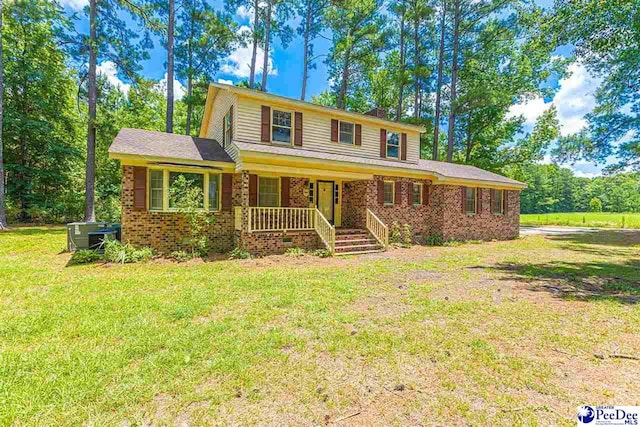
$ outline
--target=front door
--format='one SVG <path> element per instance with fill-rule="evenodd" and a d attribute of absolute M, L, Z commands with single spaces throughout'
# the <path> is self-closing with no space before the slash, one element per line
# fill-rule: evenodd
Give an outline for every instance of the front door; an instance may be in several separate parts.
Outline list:
<path fill-rule="evenodd" d="M 318 209 L 329 222 L 333 224 L 334 220 L 334 204 L 333 199 L 334 185 L 334 181 L 318 181 L 318 192 L 317 203 Z"/>

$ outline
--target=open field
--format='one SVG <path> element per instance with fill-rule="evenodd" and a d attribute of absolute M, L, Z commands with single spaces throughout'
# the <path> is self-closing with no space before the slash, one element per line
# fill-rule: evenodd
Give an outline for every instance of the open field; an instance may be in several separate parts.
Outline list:
<path fill-rule="evenodd" d="M 634 229 L 640 229 L 640 213 L 619 213 L 597 212 L 576 212 L 574 213 L 527 214 L 521 214 L 521 225 L 552 225 L 563 226 L 586 227 L 621 228 Z"/>
<path fill-rule="evenodd" d="M 63 228 L 19 228 L 0 235 L 0 425 L 228 424 L 453 425 L 573 425 L 578 404 L 640 404 L 640 361 L 607 357 L 614 353 L 640 356 L 640 232 L 614 231 L 550 238 L 533 236 L 518 240 L 435 248 L 417 246 L 359 258 L 276 257 L 239 261 L 173 263 L 159 259 L 143 265 L 107 265 L 67 266 L 70 256 L 60 252 L 66 242 Z"/>

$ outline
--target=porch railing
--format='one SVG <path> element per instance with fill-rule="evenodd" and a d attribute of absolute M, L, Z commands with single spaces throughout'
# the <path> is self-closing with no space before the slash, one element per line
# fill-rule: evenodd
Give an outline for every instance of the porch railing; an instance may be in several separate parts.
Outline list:
<path fill-rule="evenodd" d="M 329 251 L 333 254 L 335 251 L 335 227 L 327 221 L 327 220 L 317 208 L 315 208 L 315 229 L 317 233 Z"/>
<path fill-rule="evenodd" d="M 249 207 L 248 218 L 248 232 L 271 231 L 289 231 L 314 230 L 314 208 L 298 208 L 276 207 Z"/>
<path fill-rule="evenodd" d="M 367 209 L 366 224 L 367 228 L 371 233 L 378 241 L 382 245 L 386 248 L 388 245 L 388 227 L 369 209 Z"/>

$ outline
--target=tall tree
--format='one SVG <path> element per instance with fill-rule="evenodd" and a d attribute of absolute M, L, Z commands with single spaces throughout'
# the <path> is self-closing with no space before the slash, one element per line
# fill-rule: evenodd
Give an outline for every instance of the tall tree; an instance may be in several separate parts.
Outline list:
<path fill-rule="evenodd" d="M 264 5 L 262 0 L 226 0 L 225 4 L 228 14 L 236 14 L 241 7 L 247 13 L 252 13 L 251 24 L 248 37 L 251 41 L 251 45 L 252 53 L 249 65 L 249 73 L 248 88 L 255 88 L 255 82 L 257 57 L 259 45 L 263 42 L 264 34 L 264 26 L 262 21 L 263 9 Z"/>
<path fill-rule="evenodd" d="M 619 161 L 607 169 L 612 171 L 628 169 L 640 170 L 640 54 L 640 10 L 637 1 L 595 0 L 580 0 L 576 1 L 558 0 L 555 4 L 555 14 L 549 25 L 560 38 L 560 44 L 575 44 L 577 57 L 592 74 L 601 78 L 602 82 L 596 93 L 597 106 L 587 117 L 588 127 L 581 132 L 561 139 L 555 157 L 571 160 L 586 159 L 603 163 L 611 155 Z"/>
<path fill-rule="evenodd" d="M 2 44 L 3 22 L 2 18 L 3 10 L 3 0 L 0 0 L 0 231 L 7 229 L 7 223 L 5 209 L 5 187 L 4 183 L 5 179 L 3 152 L 2 135 L 3 125 L 3 97 L 4 87 L 3 72 L 4 72 Z"/>
<path fill-rule="evenodd" d="M 194 94 L 194 87 L 198 81 L 204 82 L 206 92 L 206 82 L 211 81 L 219 68 L 221 59 L 228 55 L 238 40 L 236 33 L 237 26 L 229 16 L 215 11 L 207 2 L 200 0 L 184 0 L 181 4 L 176 35 L 176 49 L 177 77 L 187 81 L 187 91 L 186 96 L 183 100 L 186 105 L 186 117 L 185 134 L 191 134 L 193 110 L 199 106 L 203 101 L 201 93 Z"/>
<path fill-rule="evenodd" d="M 166 86 L 167 90 L 166 111 L 166 133 L 173 133 L 174 96 L 174 47 L 175 25 L 175 0 L 168 0 L 168 11 L 167 34 L 167 77 Z"/>
<path fill-rule="evenodd" d="M 458 55 L 460 39 L 460 32 L 461 10 L 460 4 L 461 0 L 454 0 L 454 19 L 453 23 L 454 27 L 453 41 L 452 60 L 450 94 L 450 105 L 448 131 L 447 162 L 452 162 L 453 158 L 453 154 L 455 137 L 456 103 L 458 63 Z"/>
<path fill-rule="evenodd" d="M 406 79 L 405 72 L 405 50 L 406 46 L 405 39 L 405 21 L 407 10 L 407 6 L 405 0 L 400 0 L 393 6 L 394 12 L 399 16 L 399 26 L 398 30 L 399 34 L 399 45 L 398 86 L 398 94 L 396 111 L 394 120 L 399 121 L 402 119 L 403 111 L 403 102 L 405 79 Z"/>
<path fill-rule="evenodd" d="M 263 44 L 264 48 L 262 74 L 261 90 L 267 92 L 267 80 L 269 72 L 269 56 L 272 36 L 276 36 L 280 38 L 282 46 L 286 48 L 292 37 L 292 29 L 286 23 L 291 16 L 291 11 L 290 6 L 286 0 L 264 0 L 266 4 L 264 11 L 264 37 Z"/>
<path fill-rule="evenodd" d="M 144 32 L 141 41 L 136 43 L 140 33 L 129 27 L 122 17 L 122 13 L 128 13 L 135 18 L 146 23 L 150 23 L 151 6 L 137 3 L 132 0 L 90 0 L 88 9 L 89 17 L 89 35 L 83 39 L 82 44 L 73 48 L 73 52 L 80 61 L 84 61 L 88 52 L 87 92 L 88 96 L 87 152 L 85 184 L 85 221 L 95 221 L 95 155 L 96 133 L 96 107 L 97 97 L 96 74 L 97 62 L 101 59 L 109 61 L 130 80 L 136 80 L 140 60 L 148 58 L 148 50 L 151 46 L 151 40 L 148 31 Z M 73 47 L 73 40 L 68 41 Z"/>
<path fill-rule="evenodd" d="M 308 78 L 308 72 L 315 67 L 315 60 L 318 58 L 314 56 L 314 40 L 322 32 L 324 25 L 324 12 L 327 6 L 327 0 L 300 0 L 297 5 L 297 12 L 301 19 L 300 25 L 297 29 L 298 34 L 303 37 L 303 64 L 302 83 L 300 99 L 305 101 Z"/>
<path fill-rule="evenodd" d="M 441 95 L 443 79 L 443 71 L 445 52 L 446 17 L 446 13 L 447 5 L 446 0 L 442 0 L 441 5 L 440 34 L 438 69 L 435 106 L 434 128 L 432 160 L 438 160 L 439 130 L 441 110 Z"/>
<path fill-rule="evenodd" d="M 422 92 L 427 89 L 425 85 L 428 79 L 429 72 L 425 58 L 425 54 L 429 55 L 430 51 L 430 40 L 431 28 L 426 27 L 430 24 L 433 8 L 429 5 L 429 0 L 409 0 L 407 4 L 407 34 L 412 29 L 411 46 L 407 42 L 405 57 L 410 56 L 408 51 L 412 46 L 412 64 L 410 64 L 410 72 L 413 85 L 413 117 L 416 121 L 422 118 L 423 109 L 422 106 Z M 407 65 L 408 59 L 404 61 Z"/>
<path fill-rule="evenodd" d="M 335 82 L 332 89 L 336 92 L 336 107 L 342 109 L 347 107 L 349 97 L 360 89 L 368 72 L 379 63 L 379 55 L 387 46 L 389 35 L 385 21 L 380 12 L 382 2 L 378 0 L 353 0 L 340 5 L 333 5 L 328 9 L 327 18 L 333 37 L 333 45 L 330 50 L 326 63 L 328 65 L 330 78 Z"/>

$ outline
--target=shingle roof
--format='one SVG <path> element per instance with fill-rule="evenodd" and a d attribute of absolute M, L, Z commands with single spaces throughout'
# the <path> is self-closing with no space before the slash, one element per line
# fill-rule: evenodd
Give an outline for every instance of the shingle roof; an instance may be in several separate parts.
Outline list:
<path fill-rule="evenodd" d="M 476 167 L 428 160 L 420 160 L 416 163 L 401 162 L 390 160 L 360 157 L 289 147 L 233 141 L 241 152 L 255 152 L 276 154 L 314 159 L 318 159 L 356 164 L 422 171 L 437 176 L 439 180 L 445 181 L 450 180 L 462 180 L 479 181 L 487 183 L 500 184 L 521 188 L 527 187 L 523 183 Z"/>
<path fill-rule="evenodd" d="M 137 129 L 122 128 L 109 148 L 109 154 L 118 154 L 148 156 L 189 160 L 203 161 L 234 162 L 231 158 L 215 140 L 161 132 Z"/>

